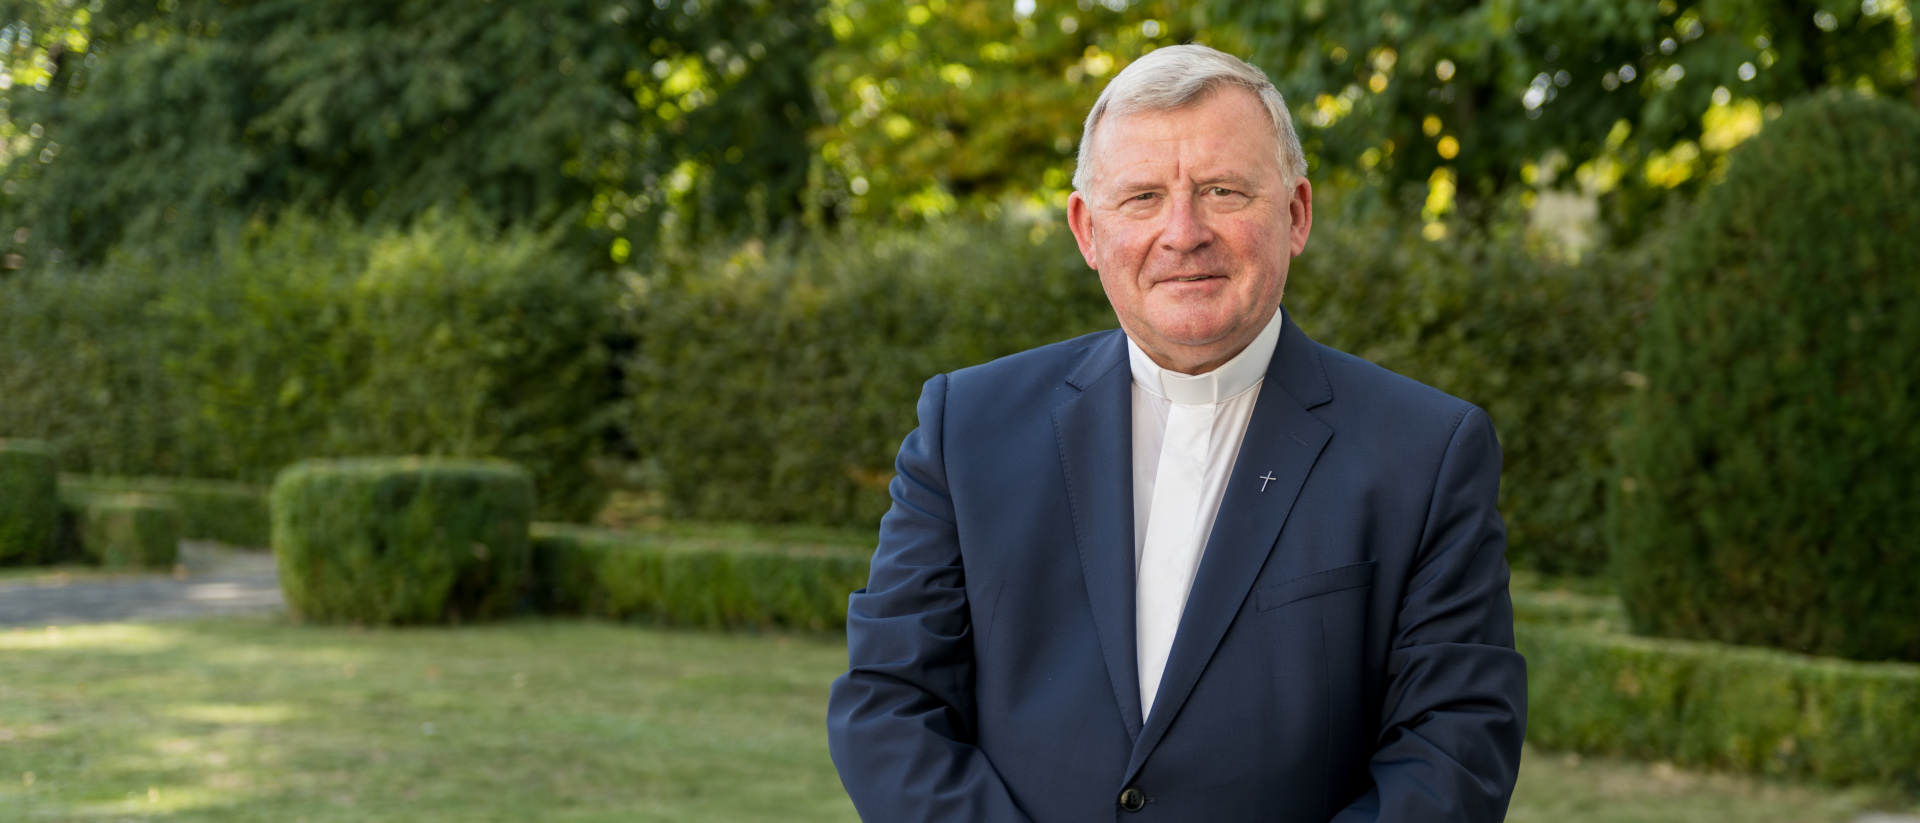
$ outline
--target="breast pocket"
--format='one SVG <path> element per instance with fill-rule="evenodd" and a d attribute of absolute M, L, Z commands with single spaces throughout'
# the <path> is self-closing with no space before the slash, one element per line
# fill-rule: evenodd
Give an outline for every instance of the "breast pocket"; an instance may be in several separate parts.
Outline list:
<path fill-rule="evenodd" d="M 1303 575 L 1263 588 L 1257 591 L 1257 610 L 1267 612 L 1285 605 L 1345 590 L 1368 587 L 1372 584 L 1376 561 L 1371 560 Z"/>

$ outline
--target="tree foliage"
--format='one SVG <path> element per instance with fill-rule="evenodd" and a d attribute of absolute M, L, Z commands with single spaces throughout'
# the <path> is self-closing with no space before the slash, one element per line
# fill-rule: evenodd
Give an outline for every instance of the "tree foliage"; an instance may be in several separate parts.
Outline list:
<path fill-rule="evenodd" d="M 420 0 L 310 3 L 297 0 L 93 0 L 17 0 L 0 7 L 6 77 L 3 211 L 34 250 L 89 259 L 126 240 L 197 245 L 235 221 L 292 207 L 310 213 L 344 212 L 374 224 L 403 223 L 439 205 L 485 215 L 501 224 L 574 226 L 575 241 L 622 253 L 673 225 L 684 235 L 761 224 L 797 214 L 809 157 L 801 135 L 817 118 L 805 67 L 822 40 L 811 0 L 542 0 Z"/>
<path fill-rule="evenodd" d="M 1767 107 L 1820 88 L 1843 87 L 1901 96 L 1916 93 L 1911 11 L 1904 0 L 1505 0 L 1412 3 L 1396 0 L 1284 3 L 1220 0 L 1215 23 L 1234 28 L 1289 98 L 1316 169 L 1339 170 L 1392 190 L 1445 188 L 1469 197 L 1499 193 L 1518 185 L 1580 182 L 1594 190 L 1616 190 L 1616 217 L 1644 216 L 1659 192 L 1700 183 L 1730 146 L 1756 130 Z M 1428 215 L 1445 208 L 1444 198 L 1435 198 Z"/>
<path fill-rule="evenodd" d="M 1092 3 L 985 0 L 914 0 L 904 3 L 863 0 L 830 0 L 825 13 L 835 44 L 816 61 L 816 82 L 830 105 L 816 137 L 819 203 L 830 214 L 916 219 L 971 206 L 993 208 L 1027 197 L 1037 206 L 1060 205 L 1068 192 L 1083 119 L 1106 81 L 1136 57 L 1157 46 L 1212 38 L 1198 4 L 1176 0 Z"/>

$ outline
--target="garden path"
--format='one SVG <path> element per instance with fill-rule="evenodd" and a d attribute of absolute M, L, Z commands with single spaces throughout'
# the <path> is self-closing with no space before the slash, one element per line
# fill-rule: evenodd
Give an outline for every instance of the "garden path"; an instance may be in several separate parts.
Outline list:
<path fill-rule="evenodd" d="M 216 544 L 185 541 L 181 544 L 181 567 L 173 574 L 133 574 L 109 576 L 50 574 L 28 579 L 0 582 L 0 626 L 38 626 L 170 619 L 229 614 L 271 612 L 285 609 L 273 557 L 269 552 L 233 549 Z"/>

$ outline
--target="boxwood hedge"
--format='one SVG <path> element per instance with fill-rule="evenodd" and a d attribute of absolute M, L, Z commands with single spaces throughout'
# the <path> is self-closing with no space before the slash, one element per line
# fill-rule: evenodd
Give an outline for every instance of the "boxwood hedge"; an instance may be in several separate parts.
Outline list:
<path fill-rule="evenodd" d="M 1580 623 L 1517 622 L 1516 643 L 1528 662 L 1529 697 L 1528 740 L 1536 745 L 1672 762 L 1681 765 L 1830 781 L 1894 784 L 1920 791 L 1920 664 L 1864 663 L 1708 642 L 1644 638 Z"/>
<path fill-rule="evenodd" d="M 63 492 L 75 495 L 134 492 L 165 498 L 173 501 L 183 517 L 182 535 L 188 539 L 214 541 L 235 547 L 266 548 L 270 541 L 268 490 L 262 487 L 230 481 L 157 477 L 123 477 L 63 474 L 59 481 Z"/>
<path fill-rule="evenodd" d="M 272 542 L 287 603 L 298 616 L 315 621 L 384 624 L 426 623 L 494 616 L 518 605 L 528 575 L 528 528 L 535 503 L 532 479 L 525 469 L 503 461 L 408 458 L 305 460 L 281 472 L 272 490 Z"/>
<path fill-rule="evenodd" d="M 75 520 L 77 528 L 77 543 L 82 555 L 89 562 L 111 569 L 172 569 L 179 559 L 179 544 L 183 534 L 184 519 L 178 506 L 169 498 L 132 492 L 89 494 L 79 497 Z"/>
<path fill-rule="evenodd" d="M 60 508 L 57 483 L 58 460 L 54 449 L 49 443 L 27 440 L 0 440 L 0 564 L 34 564 L 48 561 L 54 549 L 60 523 Z"/>
<path fill-rule="evenodd" d="M 837 628 L 844 625 L 849 593 L 865 585 L 871 550 L 871 544 L 712 539 L 643 532 L 625 532 L 555 524 L 537 524 L 534 531 L 535 602 L 542 610 L 712 628 L 768 627 Z"/>

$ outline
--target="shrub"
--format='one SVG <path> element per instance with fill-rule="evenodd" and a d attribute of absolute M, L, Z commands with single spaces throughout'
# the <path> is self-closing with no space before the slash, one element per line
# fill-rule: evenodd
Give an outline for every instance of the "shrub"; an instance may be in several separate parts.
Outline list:
<path fill-rule="evenodd" d="M 1603 529 L 1612 464 L 1609 437 L 1620 424 L 1630 390 L 1622 376 L 1632 363 L 1635 330 L 1646 310 L 1652 281 L 1644 275 L 1646 250 L 1614 250 L 1574 262 L 1530 245 L 1525 236 L 1471 233 L 1434 243 L 1419 236 L 1420 224 L 1384 210 L 1356 211 L 1316 223 L 1314 234 L 1290 273 L 1286 304 L 1304 330 L 1316 339 L 1484 407 L 1496 426 L 1504 459 L 1499 508 L 1506 522 L 1510 563 L 1549 574 L 1599 575 L 1607 568 L 1608 552 Z"/>
<path fill-rule="evenodd" d="M 525 585 L 528 566 L 528 529 L 535 502 L 532 480 L 525 469 L 505 462 L 410 458 L 305 460 L 281 472 L 272 489 L 273 545 L 289 606 L 300 616 L 317 621 L 386 624 L 435 622 L 493 616 L 516 604 Z"/>
<path fill-rule="evenodd" d="M 1897 783 L 1920 789 L 1920 666 L 1900 663 L 1869 664 L 1714 643 L 1641 638 L 1579 626 L 1521 623 L 1516 624 L 1516 644 L 1528 661 L 1529 710 L 1527 736 L 1534 745 L 1673 762 L 1682 765 L 1839 782 Z"/>
<path fill-rule="evenodd" d="M 56 454 L 51 444 L 26 440 L 0 440 L 0 564 L 36 564 L 51 560 L 60 523 Z"/>
<path fill-rule="evenodd" d="M 677 517 L 871 525 L 886 508 L 892 457 L 909 429 L 921 383 L 931 375 L 1116 324 L 1111 308 L 1064 227 L 1045 232 L 1026 224 L 957 222 L 922 230 L 793 238 L 720 250 L 650 272 L 633 286 L 630 319 L 640 347 L 631 362 L 631 438 L 657 468 L 658 483 Z M 1501 499 L 1515 563 L 1557 573 L 1597 574 L 1607 563 L 1601 531 L 1611 459 L 1606 447 L 1629 390 L 1622 381 L 1648 289 L 1635 258 L 1616 255 L 1570 264 L 1530 248 L 1522 237 L 1472 235 L 1439 243 L 1423 240 L 1411 220 L 1353 209 L 1325 215 L 1289 281 L 1287 306 L 1309 335 L 1487 407 L 1498 427 L 1507 459 Z"/>
<path fill-rule="evenodd" d="M 536 596 L 542 610 L 716 628 L 787 626 L 818 629 L 844 626 L 849 593 L 865 585 L 871 550 L 871 544 L 769 542 L 721 538 L 717 540 L 540 524 L 534 529 Z"/>
<path fill-rule="evenodd" d="M 193 418 L 180 385 L 166 375 L 163 361 L 172 344 L 153 307 L 175 280 L 118 266 L 81 274 L 61 271 L 0 277 L 0 432 L 56 443 L 64 470 L 97 473 L 173 475 L 211 472 L 203 444 L 189 438 L 184 423 Z"/>
<path fill-rule="evenodd" d="M 85 559 L 103 567 L 121 569 L 171 569 L 178 560 L 178 549 L 185 521 L 179 508 L 168 498 L 137 493 L 99 493 L 78 498 L 77 520 L 78 544 Z"/>
<path fill-rule="evenodd" d="M 629 431 L 636 448 L 657 467 L 660 488 L 676 518 L 872 526 L 890 504 L 886 489 L 900 440 L 915 426 L 914 405 L 922 383 L 935 374 L 1113 325 L 1113 313 L 1063 228 L 1030 243 L 1031 227 L 1011 221 L 996 224 L 952 223 L 917 231 L 885 230 L 802 237 L 724 248 L 652 271 L 632 288 L 630 322 L 639 346 L 629 365 L 634 408 Z"/>
<path fill-rule="evenodd" d="M 1638 397 L 1623 457 L 1617 554 L 1622 594 L 1637 631 L 1772 646 L 1859 659 L 1920 659 L 1920 562 L 1913 535 L 1920 532 L 1920 375 L 1912 366 L 1920 357 L 1920 200 L 1920 112 L 1890 101 L 1824 96 L 1799 102 L 1734 153 L 1724 181 L 1705 192 L 1693 223 L 1679 236 L 1644 339 L 1640 368 L 1649 385 Z"/>
<path fill-rule="evenodd" d="M 270 522 L 267 489 L 230 481 L 152 477 L 120 477 L 65 474 L 59 478 L 63 491 L 77 496 L 107 493 L 136 492 L 172 500 L 183 517 L 182 536 L 188 539 L 209 540 L 240 547 L 265 548 L 270 544 Z"/>
<path fill-rule="evenodd" d="M 610 282 L 541 234 L 487 229 L 460 218 L 430 218 L 411 229 L 377 232 L 295 215 L 254 229 L 208 255 L 120 256 L 95 270 L 34 272 L 0 280 L 0 429 L 54 440 L 70 458 L 67 469 L 97 474 L 185 476 L 264 482 L 295 459 L 363 454 L 484 454 L 527 464 L 541 485 L 546 517 L 585 520 L 604 497 L 589 465 L 607 428 L 618 381 L 610 371 L 605 344 L 613 323 Z"/>

